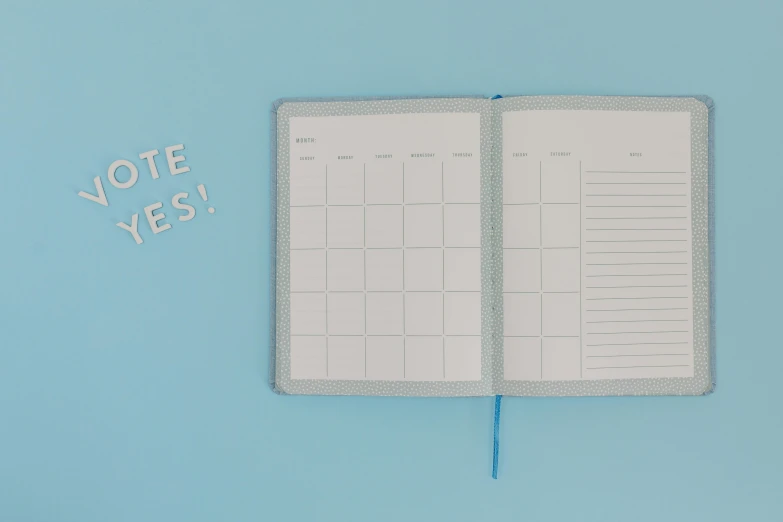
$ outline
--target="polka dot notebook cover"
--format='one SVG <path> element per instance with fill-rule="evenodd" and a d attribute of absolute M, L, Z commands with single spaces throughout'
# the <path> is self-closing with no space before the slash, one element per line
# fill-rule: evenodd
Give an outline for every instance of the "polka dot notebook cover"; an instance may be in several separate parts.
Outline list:
<path fill-rule="evenodd" d="M 715 389 L 711 253 L 713 232 L 712 163 L 713 102 L 707 97 L 519 96 L 500 98 L 469 97 L 277 100 L 272 111 L 272 168 L 275 259 L 270 383 L 277 393 L 429 396 L 700 395 Z"/>

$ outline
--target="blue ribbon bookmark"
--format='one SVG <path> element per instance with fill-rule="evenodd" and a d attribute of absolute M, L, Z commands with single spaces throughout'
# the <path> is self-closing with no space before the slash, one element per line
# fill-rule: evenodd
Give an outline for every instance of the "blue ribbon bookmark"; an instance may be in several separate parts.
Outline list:
<path fill-rule="evenodd" d="M 493 455 L 492 478 L 497 480 L 498 472 L 499 437 L 499 430 L 501 406 L 502 395 L 496 395 L 495 399 L 494 426 Z"/>

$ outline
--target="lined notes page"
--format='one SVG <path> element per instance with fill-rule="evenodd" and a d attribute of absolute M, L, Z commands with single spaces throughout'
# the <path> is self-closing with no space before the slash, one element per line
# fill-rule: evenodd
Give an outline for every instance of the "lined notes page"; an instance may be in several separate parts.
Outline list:
<path fill-rule="evenodd" d="M 692 377 L 694 373 L 691 220 L 691 120 L 688 112 L 603 111 L 597 110 L 529 110 L 502 113 L 503 145 L 504 379 L 534 381 Z"/>
<path fill-rule="evenodd" d="M 300 117 L 290 118 L 290 244 L 290 374 L 292 380 L 430 381 L 434 382 L 482 380 L 480 161 L 480 113 L 464 113 L 392 114 Z M 366 389 L 373 393 L 390 393 L 394 388 Z M 409 393 L 428 393 L 429 388 L 419 387 Z M 355 393 L 356 387 L 348 387 L 340 393 Z"/>

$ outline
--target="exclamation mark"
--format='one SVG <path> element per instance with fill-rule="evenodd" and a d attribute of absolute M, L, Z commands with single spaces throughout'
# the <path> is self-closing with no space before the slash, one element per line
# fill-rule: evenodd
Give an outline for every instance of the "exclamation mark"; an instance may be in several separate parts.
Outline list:
<path fill-rule="evenodd" d="M 197 187 L 198 191 L 202 198 L 205 202 L 208 200 L 207 193 L 204 185 L 200 183 Z M 208 207 L 208 211 L 211 215 L 215 213 L 215 209 L 212 206 Z"/>

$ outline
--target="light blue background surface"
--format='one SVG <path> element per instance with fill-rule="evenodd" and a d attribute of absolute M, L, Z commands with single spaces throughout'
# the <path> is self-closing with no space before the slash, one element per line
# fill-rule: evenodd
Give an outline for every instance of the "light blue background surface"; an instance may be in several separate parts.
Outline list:
<path fill-rule="evenodd" d="M 138 7 L 78 4 L 34 10 L 7 5 L 0 10 L 0 239 L 0 521 L 130 521 L 391 520 L 776 521 L 783 517 L 780 306 L 782 284 L 780 228 L 783 53 L 783 2 L 659 2 L 425 2 L 299 2 L 157 2 Z M 269 311 L 269 107 L 280 96 L 475 94 L 709 94 L 717 106 L 717 280 L 718 388 L 713 396 L 688 398 L 507 399 L 503 403 L 500 480 L 490 479 L 492 399 L 445 399 L 278 397 L 266 387 Z M 110 162 L 182 142 L 192 172 L 171 178 L 160 160 L 161 179 L 152 180 L 139 159 L 140 182 L 124 192 L 105 183 Z M 153 237 L 141 214 L 142 246 L 113 224 L 159 200 L 174 228 Z M 195 197 L 196 219 L 180 224 L 168 200 L 180 190 L 196 195 L 196 183 L 206 183 L 214 215 Z M 102 175 L 111 207 L 105 208 L 75 195 Z"/>

